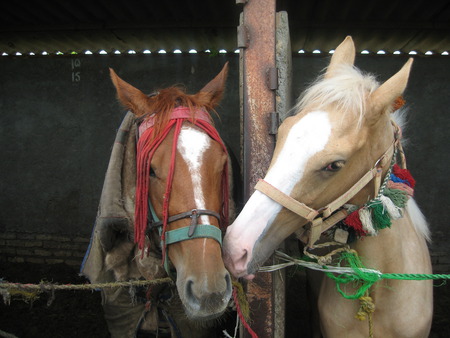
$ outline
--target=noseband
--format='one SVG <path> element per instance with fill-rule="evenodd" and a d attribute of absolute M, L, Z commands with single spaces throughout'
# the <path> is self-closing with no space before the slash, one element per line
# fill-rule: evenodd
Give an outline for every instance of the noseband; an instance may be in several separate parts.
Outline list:
<path fill-rule="evenodd" d="M 165 231 L 165 237 L 163 234 L 164 224 L 158 217 L 151 203 L 149 201 L 149 209 L 151 213 L 151 220 L 150 218 L 147 228 L 146 233 L 148 236 L 153 229 L 157 228 L 161 241 L 161 248 L 164 248 L 171 244 L 187 240 L 199 238 L 211 238 L 215 240 L 222 246 L 222 231 L 215 226 L 208 224 L 198 224 L 197 220 L 199 216 L 204 215 L 212 216 L 216 218 L 220 221 L 221 217 L 219 213 L 205 209 L 195 209 L 172 216 L 168 218 L 167 223 L 171 223 L 182 219 L 191 218 L 191 222 L 189 226 L 176 229 L 175 230 Z M 173 274 L 170 268 L 169 259 L 165 258 L 163 264 L 164 268 L 169 276 L 173 277 Z"/>

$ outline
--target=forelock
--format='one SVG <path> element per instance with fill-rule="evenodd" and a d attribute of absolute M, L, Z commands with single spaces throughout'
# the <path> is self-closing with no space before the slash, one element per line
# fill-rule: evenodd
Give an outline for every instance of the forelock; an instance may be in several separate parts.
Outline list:
<path fill-rule="evenodd" d="M 368 95 L 372 93 L 379 85 L 374 76 L 370 74 L 365 74 L 355 67 L 348 65 L 342 65 L 333 72 L 333 76 L 329 77 L 322 75 L 300 96 L 297 103 L 294 108 L 296 112 L 300 112 L 304 110 L 321 110 L 333 105 L 337 109 L 344 114 L 351 113 L 356 115 L 359 127 L 361 125 L 366 109 L 366 102 Z"/>

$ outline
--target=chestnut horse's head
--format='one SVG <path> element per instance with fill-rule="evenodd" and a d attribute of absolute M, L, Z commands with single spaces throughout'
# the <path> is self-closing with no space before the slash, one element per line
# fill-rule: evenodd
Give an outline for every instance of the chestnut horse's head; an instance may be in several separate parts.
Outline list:
<path fill-rule="evenodd" d="M 135 227 L 135 238 L 138 245 L 136 259 L 140 260 L 141 273 L 145 278 L 147 270 L 153 268 L 145 264 L 147 254 L 162 254 L 164 260 L 171 263 L 176 271 L 176 285 L 186 313 L 189 318 L 197 320 L 206 320 L 214 318 L 222 314 L 226 308 L 230 298 L 232 289 L 230 276 L 223 263 L 221 251 L 221 235 L 220 226 L 225 227 L 223 216 L 227 211 L 226 191 L 228 158 L 226 150 L 216 131 L 212 126 L 208 111 L 213 110 L 222 98 L 229 65 L 225 65 L 222 71 L 197 94 L 188 95 L 181 88 L 173 87 L 160 90 L 154 94 L 148 96 L 121 79 L 111 69 L 111 76 L 121 103 L 143 121 L 141 125 L 149 124 L 147 131 L 142 129 L 137 148 L 137 175 Z M 182 237 L 169 242 L 161 241 L 161 237 L 166 240 L 175 233 Z M 153 220 L 148 228 L 147 217 Z M 148 156 L 142 155 L 147 150 Z M 147 210 L 150 204 L 152 211 Z"/>
<path fill-rule="evenodd" d="M 410 59 L 399 72 L 381 85 L 372 76 L 364 74 L 354 67 L 355 49 L 352 38 L 348 36 L 335 51 L 325 74 L 307 90 L 295 108 L 296 114 L 284 120 L 278 131 L 278 139 L 272 160 L 264 181 L 276 188 L 284 194 L 316 211 L 321 210 L 347 192 L 377 161 L 393 143 L 394 131 L 390 121 L 390 114 L 393 110 L 393 103 L 403 92 L 406 86 L 412 61 Z M 228 227 L 224 242 L 224 259 L 228 268 L 235 276 L 251 278 L 284 239 L 307 224 L 311 221 L 296 214 L 257 190 L 252 195 L 233 224 Z M 374 185 L 371 181 L 347 202 L 352 204 L 361 205 L 374 196 Z M 383 167 L 384 174 L 388 168 Z"/>

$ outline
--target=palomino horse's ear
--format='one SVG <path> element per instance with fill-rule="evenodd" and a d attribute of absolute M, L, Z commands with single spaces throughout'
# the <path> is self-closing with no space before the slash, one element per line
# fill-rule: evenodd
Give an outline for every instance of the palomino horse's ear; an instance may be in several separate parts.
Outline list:
<path fill-rule="evenodd" d="M 372 113 L 377 115 L 373 117 L 376 121 L 382 112 L 383 113 L 389 108 L 391 108 L 397 98 L 402 95 L 407 85 L 408 80 L 413 60 L 411 57 L 405 64 L 398 72 L 385 82 L 373 92 L 370 96 L 369 100 Z"/>
<path fill-rule="evenodd" d="M 117 92 L 117 96 L 121 104 L 126 108 L 132 111 L 136 116 L 140 116 L 146 113 L 149 99 L 145 94 L 138 89 L 129 84 L 120 78 L 111 67 L 110 72 L 111 79 L 115 87 Z"/>
<path fill-rule="evenodd" d="M 335 50 L 333 54 L 329 65 L 325 74 L 325 78 L 332 77 L 334 71 L 341 65 L 347 64 L 348 65 L 353 65 L 355 58 L 355 46 L 353 40 L 351 36 L 347 36 L 344 40 Z"/>
<path fill-rule="evenodd" d="M 212 107 L 216 107 L 222 98 L 228 73 L 228 62 L 226 62 L 223 68 L 219 74 L 205 86 L 201 89 L 197 95 L 205 95 L 205 94 L 209 96 L 209 103 Z"/>

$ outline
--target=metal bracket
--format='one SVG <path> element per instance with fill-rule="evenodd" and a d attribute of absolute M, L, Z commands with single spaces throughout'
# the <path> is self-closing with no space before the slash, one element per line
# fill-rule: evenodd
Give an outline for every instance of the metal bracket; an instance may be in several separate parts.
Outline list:
<path fill-rule="evenodd" d="M 270 112 L 269 115 L 269 120 L 270 118 L 269 125 L 269 134 L 272 135 L 276 135 L 278 130 L 279 124 L 279 113 L 275 112 Z"/>
<path fill-rule="evenodd" d="M 240 48 L 247 48 L 249 45 L 250 40 L 249 36 L 248 29 L 245 25 L 241 24 L 237 27 L 237 47 Z"/>
<path fill-rule="evenodd" d="M 274 67 L 272 67 L 268 69 L 267 74 L 267 85 L 270 90 L 276 90 L 278 87 L 278 68 Z"/>

